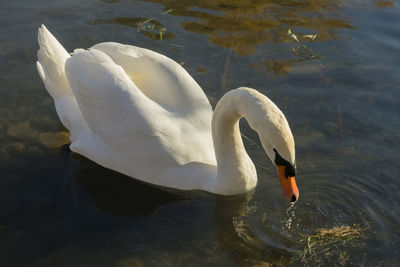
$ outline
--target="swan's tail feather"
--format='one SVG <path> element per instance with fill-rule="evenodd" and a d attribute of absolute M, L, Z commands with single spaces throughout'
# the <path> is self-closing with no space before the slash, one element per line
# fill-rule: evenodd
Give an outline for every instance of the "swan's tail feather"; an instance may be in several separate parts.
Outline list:
<path fill-rule="evenodd" d="M 38 31 L 38 42 L 40 48 L 37 53 L 38 57 L 36 64 L 38 72 L 47 90 L 54 100 L 57 113 L 62 123 L 71 133 L 70 137 L 72 144 L 76 138 L 76 136 L 82 129 L 87 128 L 79 107 L 66 76 L 65 71 L 65 65 L 70 56 L 60 43 L 56 39 L 47 29 L 43 24 Z"/>
<path fill-rule="evenodd" d="M 72 96 L 72 92 L 71 90 L 65 74 L 65 62 L 70 56 L 66 50 L 63 47 L 56 39 L 47 29 L 43 24 L 38 30 L 38 42 L 40 48 L 37 53 L 38 57 L 38 60 L 36 64 L 39 74 L 44 83 L 46 88 L 50 94 L 55 100 L 62 95 L 67 95 Z"/>

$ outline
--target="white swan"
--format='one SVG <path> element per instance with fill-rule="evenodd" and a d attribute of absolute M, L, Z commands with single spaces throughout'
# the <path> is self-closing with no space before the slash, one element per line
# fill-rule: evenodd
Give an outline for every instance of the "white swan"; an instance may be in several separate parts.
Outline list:
<path fill-rule="evenodd" d="M 244 148 L 239 129 L 239 119 L 245 117 L 252 129 L 257 131 L 264 149 L 277 168 L 284 194 L 289 201 L 297 201 L 299 194 L 294 178 L 295 170 L 295 153 L 293 137 L 285 116 L 270 99 L 253 89 L 243 87 L 226 93 L 217 104 L 214 113 L 206 96 L 200 87 L 180 65 L 167 57 L 147 49 L 111 42 L 97 44 L 88 50 L 76 49 L 71 57 L 43 24 L 38 30 L 38 40 L 39 44 L 37 68 L 48 92 L 53 97 L 58 115 L 62 123 L 70 132 L 70 149 L 90 159 L 103 166 L 143 181 L 163 186 L 187 190 L 198 189 L 224 195 L 239 194 L 253 189 L 258 181 L 255 167 Z"/>

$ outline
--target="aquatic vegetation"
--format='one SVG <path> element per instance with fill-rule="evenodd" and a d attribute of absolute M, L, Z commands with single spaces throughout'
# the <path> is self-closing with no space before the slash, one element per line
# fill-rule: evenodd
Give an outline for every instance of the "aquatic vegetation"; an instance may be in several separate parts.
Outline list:
<path fill-rule="evenodd" d="M 35 139 L 38 135 L 38 131 L 34 129 L 31 128 L 31 125 L 29 121 L 24 121 L 13 125 L 9 126 L 7 130 L 7 133 L 9 136 L 18 140 L 22 140 L 26 141 Z"/>
<path fill-rule="evenodd" d="M 89 24 L 97 25 L 98 24 L 118 24 L 128 26 L 135 28 L 144 35 L 149 38 L 156 40 L 172 39 L 174 36 L 174 34 L 168 31 L 166 27 L 163 26 L 163 24 L 154 18 L 147 18 L 137 17 L 133 18 L 127 17 L 117 17 L 110 19 L 97 19 L 89 22 Z M 170 9 L 160 14 L 163 15 L 170 13 L 173 10 Z M 172 44 L 178 46 L 180 45 Z"/>
<path fill-rule="evenodd" d="M 67 132 L 59 132 L 55 133 L 48 132 L 44 133 L 39 134 L 39 142 L 48 148 L 58 148 L 65 144 L 68 144 L 69 142 L 69 133 Z"/>
<path fill-rule="evenodd" d="M 134 18 L 124 17 L 117 17 L 110 19 L 98 19 L 88 22 L 91 24 L 116 24 L 128 26 L 135 28 L 141 33 L 145 36 L 151 39 L 158 40 L 172 39 L 174 36 L 174 34 L 167 30 L 167 28 L 163 26 L 163 24 L 157 20 L 152 18 L 146 18 L 138 17 Z"/>
<path fill-rule="evenodd" d="M 350 226 L 346 225 L 340 226 L 335 226 L 331 228 L 322 228 L 317 230 L 315 234 L 307 235 L 303 235 L 304 239 L 300 240 L 301 243 L 305 245 L 303 250 L 298 251 L 300 257 L 296 259 L 300 259 L 301 262 L 306 263 L 315 262 L 316 259 L 323 255 L 329 255 L 338 251 L 333 252 L 334 248 L 337 248 L 338 245 L 346 246 L 346 242 L 353 241 L 355 242 L 359 240 L 364 237 L 366 229 L 357 224 Z M 342 266 L 348 261 L 348 256 L 343 254 L 339 252 L 339 261 Z"/>
<path fill-rule="evenodd" d="M 312 41 L 314 41 L 317 37 L 319 35 L 315 34 L 306 34 L 308 35 L 303 35 L 304 38 L 308 38 Z"/>
<path fill-rule="evenodd" d="M 297 45 L 290 50 L 293 52 L 293 53 L 306 59 L 314 59 L 318 57 L 318 54 L 315 52 L 309 47 L 301 41 L 299 39 L 295 33 L 294 34 L 290 28 L 288 31 L 288 35 L 294 40 L 296 41 L 298 45 Z M 308 38 L 312 41 L 314 41 L 317 36 L 317 34 L 310 34 L 306 35 L 303 35 L 303 37 Z"/>

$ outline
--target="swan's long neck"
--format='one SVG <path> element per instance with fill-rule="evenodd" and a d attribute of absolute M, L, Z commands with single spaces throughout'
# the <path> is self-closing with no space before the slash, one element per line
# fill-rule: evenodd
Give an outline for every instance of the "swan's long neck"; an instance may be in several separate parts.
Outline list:
<path fill-rule="evenodd" d="M 257 176 L 255 167 L 244 147 L 239 128 L 239 120 L 243 117 L 247 120 L 250 126 L 257 131 L 260 118 L 260 107 L 256 104 L 260 102 L 258 93 L 251 89 L 245 88 L 240 88 L 231 91 L 224 95 L 218 103 L 214 111 L 212 123 L 212 132 L 217 164 L 217 187 L 220 194 L 235 194 L 245 192 L 255 187 L 257 182 Z"/>

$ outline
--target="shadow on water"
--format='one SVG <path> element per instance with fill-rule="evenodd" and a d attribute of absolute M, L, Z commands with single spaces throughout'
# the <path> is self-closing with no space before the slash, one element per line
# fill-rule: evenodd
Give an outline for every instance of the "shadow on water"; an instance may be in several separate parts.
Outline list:
<path fill-rule="evenodd" d="M 71 153 L 66 144 L 62 149 L 53 151 L 49 154 L 32 159 L 25 166 L 19 165 L 20 170 L 12 169 L 2 169 L 2 173 L 7 175 L 7 179 L 1 179 L 0 202 L 1 211 L 0 234 L 0 266 L 54 266 L 60 262 L 68 262 L 73 265 L 79 262 L 89 262 L 88 256 L 81 255 L 83 250 L 92 255 L 95 250 L 108 251 L 108 243 L 121 249 L 113 257 L 107 258 L 107 262 L 112 262 L 121 257 L 129 255 L 129 248 L 123 249 L 121 244 L 131 243 L 136 251 L 143 248 L 143 241 L 153 245 L 151 234 L 153 225 L 160 225 L 163 232 L 170 228 L 162 224 L 169 219 L 158 219 L 157 211 L 176 202 L 185 201 L 189 198 L 138 181 L 100 166 L 78 155 Z M 138 243 L 137 239 L 148 235 L 149 238 Z M 19 258 L 15 255 L 14 251 L 18 251 Z M 102 261 L 98 259 L 94 262 Z"/>
<path fill-rule="evenodd" d="M 98 211 L 124 217 L 137 217 L 149 215 L 162 206 L 175 202 L 185 200 L 186 198 L 161 189 L 154 186 L 139 181 L 101 166 L 89 160 L 78 155 L 74 154 L 73 157 L 77 159 L 81 162 L 81 167 L 75 176 L 75 181 L 78 186 L 87 192 L 93 201 Z"/>

